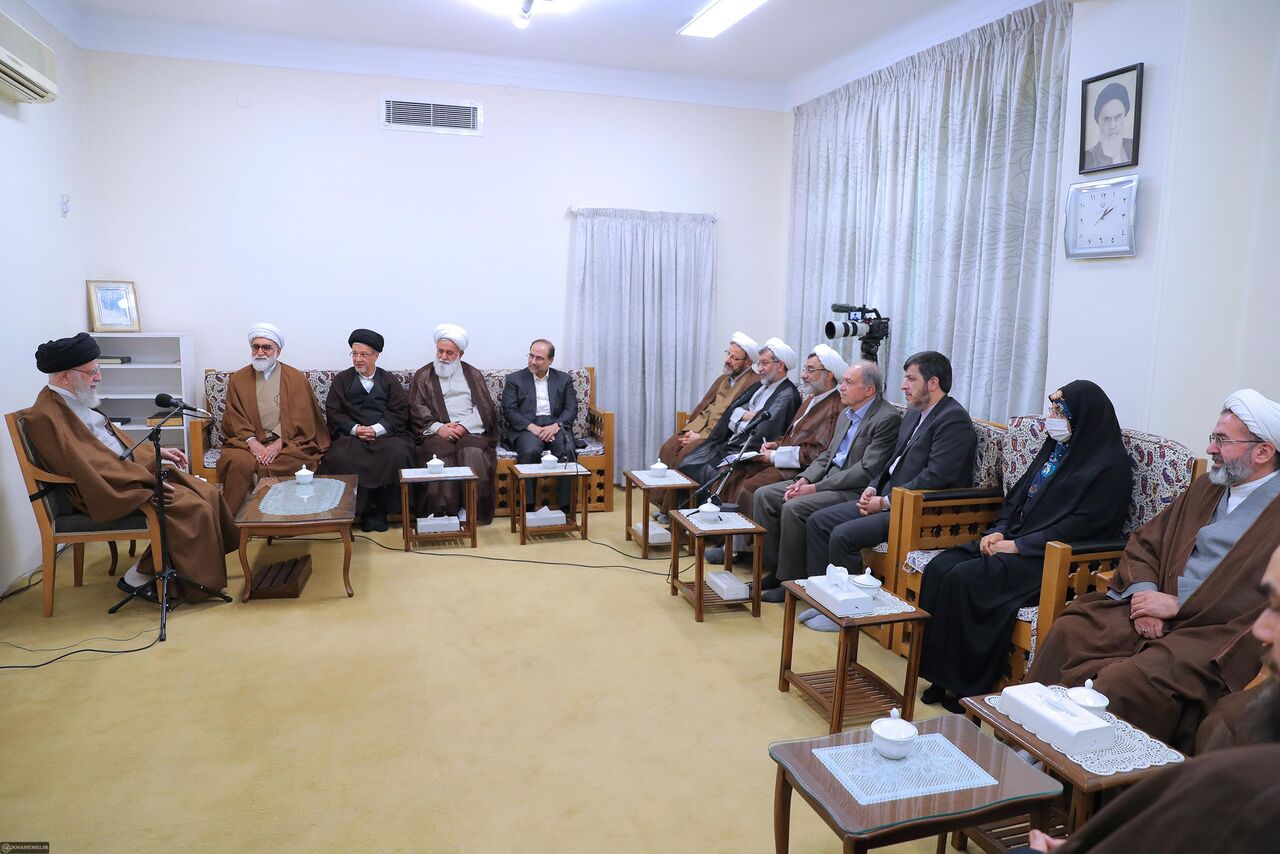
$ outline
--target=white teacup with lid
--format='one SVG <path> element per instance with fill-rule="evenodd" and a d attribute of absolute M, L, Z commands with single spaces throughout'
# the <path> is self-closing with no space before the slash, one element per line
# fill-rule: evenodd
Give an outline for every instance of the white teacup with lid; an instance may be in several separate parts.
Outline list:
<path fill-rule="evenodd" d="M 433 457 L 427 462 L 426 467 L 429 473 L 434 474 L 442 474 L 446 464 L 433 454 Z"/>
<path fill-rule="evenodd" d="M 649 471 L 652 477 L 659 478 L 666 477 L 669 471 L 669 467 L 664 463 L 660 461 L 655 462 L 649 467 Z"/>
<path fill-rule="evenodd" d="M 869 593 L 881 587 L 883 583 L 871 574 L 871 570 L 868 566 L 862 574 L 853 574 L 849 576 L 851 582 L 864 591 Z"/>
<path fill-rule="evenodd" d="M 558 459 L 551 451 L 546 450 L 541 457 L 541 463 L 544 469 L 555 469 L 559 463 Z"/>
<path fill-rule="evenodd" d="M 298 485 L 308 485 L 312 483 L 314 478 L 314 472 L 308 469 L 305 464 L 300 469 L 295 472 L 295 480 Z"/>
<path fill-rule="evenodd" d="M 873 745 L 877 752 L 889 759 L 902 759 L 909 755 L 914 748 L 919 731 L 912 723 L 901 718 L 900 710 L 896 707 L 891 709 L 889 717 L 876 719 L 870 724 Z"/>
<path fill-rule="evenodd" d="M 1068 698 L 1085 710 L 1102 719 L 1109 703 L 1109 699 L 1093 687 L 1093 679 L 1086 679 L 1085 685 L 1081 687 L 1075 687 L 1068 689 L 1066 693 Z"/>
<path fill-rule="evenodd" d="M 721 520 L 721 507 L 710 501 L 707 501 L 698 508 L 699 514 L 704 520 L 709 521 L 716 522 Z"/>

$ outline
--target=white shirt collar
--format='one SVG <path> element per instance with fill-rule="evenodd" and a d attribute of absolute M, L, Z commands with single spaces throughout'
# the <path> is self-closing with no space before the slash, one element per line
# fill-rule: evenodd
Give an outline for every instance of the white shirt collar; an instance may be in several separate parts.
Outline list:
<path fill-rule="evenodd" d="M 1228 513 L 1232 512 L 1237 506 L 1245 501 L 1253 492 L 1276 476 L 1280 471 L 1273 471 L 1272 473 L 1247 483 L 1230 487 L 1228 491 Z"/>

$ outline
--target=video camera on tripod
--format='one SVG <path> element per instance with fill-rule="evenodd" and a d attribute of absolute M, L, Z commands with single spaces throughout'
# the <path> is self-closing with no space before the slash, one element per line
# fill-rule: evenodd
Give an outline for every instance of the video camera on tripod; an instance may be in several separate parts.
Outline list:
<path fill-rule="evenodd" d="M 847 321 L 828 321 L 825 325 L 825 335 L 830 340 L 847 337 L 856 337 L 860 339 L 862 359 L 878 363 L 877 355 L 881 342 L 890 335 L 890 318 L 883 318 L 878 309 L 841 303 L 836 303 L 831 306 L 831 312 L 847 315 Z"/>

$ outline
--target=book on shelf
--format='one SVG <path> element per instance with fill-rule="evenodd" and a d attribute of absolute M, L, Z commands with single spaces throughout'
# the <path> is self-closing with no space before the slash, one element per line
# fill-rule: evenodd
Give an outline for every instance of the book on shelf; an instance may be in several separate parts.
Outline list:
<path fill-rule="evenodd" d="M 125 425 L 130 424 L 132 420 L 131 417 L 125 416 L 110 416 L 109 421 L 118 425 Z"/>
<path fill-rule="evenodd" d="M 101 355 L 98 359 L 99 364 L 116 365 L 129 363 L 132 361 L 132 357 L 127 355 L 115 356 Z"/>
<path fill-rule="evenodd" d="M 147 426 L 166 425 L 173 426 L 177 426 L 181 425 L 183 420 L 181 414 L 170 415 L 166 421 L 166 416 L 170 414 L 165 411 L 161 411 L 147 418 L 146 422 Z"/>

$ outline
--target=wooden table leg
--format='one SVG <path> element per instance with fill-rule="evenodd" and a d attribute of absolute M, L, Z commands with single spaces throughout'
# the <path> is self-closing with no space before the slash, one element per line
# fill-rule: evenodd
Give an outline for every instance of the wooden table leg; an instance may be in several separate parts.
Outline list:
<path fill-rule="evenodd" d="M 838 644 L 829 730 L 829 734 L 836 734 L 841 731 L 843 720 L 843 710 L 848 670 L 850 639 L 850 634 L 856 634 L 859 630 L 853 627 L 847 628 L 841 627 L 838 633 Z"/>
<path fill-rule="evenodd" d="M 581 534 L 584 541 L 588 539 L 589 516 L 588 510 L 589 490 L 583 476 L 575 474 L 574 479 L 581 501 Z"/>
<path fill-rule="evenodd" d="M 632 530 L 632 500 L 633 484 L 630 478 L 624 478 L 625 482 L 625 524 L 624 541 L 630 541 L 633 539 Z"/>
<path fill-rule="evenodd" d="M 761 609 L 761 594 L 762 568 L 763 534 L 756 533 L 753 537 L 754 556 L 753 561 L 753 577 L 751 601 L 753 617 L 760 617 Z M 732 561 L 731 556 L 727 560 L 731 567 Z M 731 543 L 727 543 L 726 546 L 732 547 Z"/>
<path fill-rule="evenodd" d="M 913 720 L 921 651 L 921 644 L 923 632 L 923 622 L 915 622 L 912 629 L 904 687 L 902 717 L 907 720 Z"/>
<path fill-rule="evenodd" d="M 669 527 L 671 538 L 672 549 L 671 554 L 670 577 L 670 596 L 677 596 L 677 586 L 679 575 L 679 567 L 678 563 L 679 553 L 680 527 L 673 519 Z"/>
<path fill-rule="evenodd" d="M 341 528 L 341 533 L 344 545 L 344 553 L 343 576 L 346 593 L 349 598 L 354 596 L 354 592 L 350 582 L 350 567 L 352 551 L 352 534 L 350 522 Z"/>
<path fill-rule="evenodd" d="M 641 539 L 642 559 L 648 559 L 650 546 L 649 537 L 649 527 L 651 518 L 649 509 L 650 503 L 650 492 L 642 487 L 640 490 L 641 494 L 641 515 L 640 519 L 641 529 Z"/>
<path fill-rule="evenodd" d="M 242 602 L 247 602 L 251 596 L 252 580 L 252 576 L 247 554 L 247 548 L 250 538 L 250 536 L 246 529 L 241 529 L 240 533 L 239 550 L 239 556 L 242 567 L 244 579 L 244 584 L 241 599 Z"/>
<path fill-rule="evenodd" d="M 790 806 L 792 787 L 787 779 L 785 770 L 780 765 L 776 776 L 774 808 L 774 819 L 775 853 L 780 854 L 786 854 L 789 850 L 789 828 Z"/>
<path fill-rule="evenodd" d="M 703 595 L 705 538 L 692 533 L 693 547 L 695 558 L 695 578 L 694 583 L 695 619 L 698 623 L 704 620 L 704 602 Z"/>
<path fill-rule="evenodd" d="M 413 526 L 413 521 L 410 515 L 410 506 L 409 498 L 410 488 L 409 484 L 402 481 L 400 485 L 401 499 L 402 532 L 403 536 L 403 550 L 408 553 L 411 549 L 410 531 Z"/>
<path fill-rule="evenodd" d="M 478 522 L 476 517 L 478 498 L 478 480 L 467 480 L 465 487 L 466 492 L 468 521 L 470 528 L 470 535 L 471 545 L 473 549 L 478 547 Z"/>
<path fill-rule="evenodd" d="M 1070 799 L 1066 830 L 1069 834 L 1075 832 L 1092 815 L 1093 795 L 1085 792 L 1078 788 L 1073 787 Z"/>
<path fill-rule="evenodd" d="M 789 692 L 790 683 L 787 677 L 791 669 L 795 626 L 796 598 L 790 590 L 785 590 L 785 596 L 782 649 L 778 688 L 782 692 Z"/>
<path fill-rule="evenodd" d="M 528 518 L 526 504 L 524 497 L 524 491 L 521 484 L 517 478 L 513 490 L 513 494 L 518 490 L 519 494 L 518 498 L 519 514 L 520 545 L 524 545 L 527 541 L 528 525 Z M 537 496 L 539 486 L 537 477 L 532 480 L 535 496 Z"/>
<path fill-rule="evenodd" d="M 524 505 L 523 496 L 517 501 L 516 494 L 516 489 L 519 483 L 514 467 L 507 473 L 508 485 L 509 519 L 510 528 L 510 532 L 514 534 L 517 529 L 517 520 L 518 507 L 521 511 Z"/>

